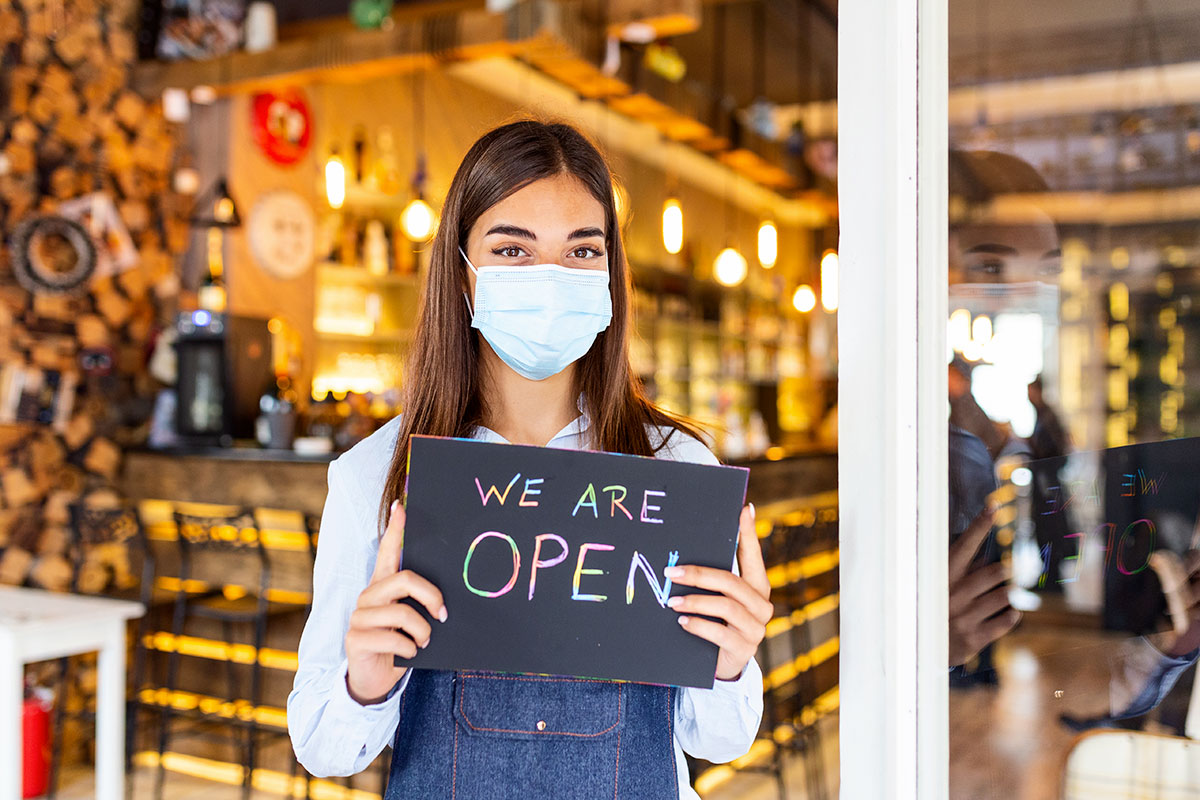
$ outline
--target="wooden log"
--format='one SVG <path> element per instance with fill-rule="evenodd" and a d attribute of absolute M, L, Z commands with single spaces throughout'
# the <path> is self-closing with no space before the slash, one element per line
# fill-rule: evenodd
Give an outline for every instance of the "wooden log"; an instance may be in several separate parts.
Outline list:
<path fill-rule="evenodd" d="M 5 153 L 9 161 L 10 169 L 15 173 L 32 173 L 36 166 L 36 158 L 33 147 L 29 144 L 14 140 L 9 142 L 5 148 Z"/>
<path fill-rule="evenodd" d="M 125 90 L 117 99 L 114 108 L 117 120 L 126 128 L 132 131 L 136 131 L 141 123 L 145 115 L 145 101 L 133 91 Z"/>
<path fill-rule="evenodd" d="M 35 436 L 30 445 L 30 455 L 32 471 L 35 476 L 49 474 L 58 470 L 65 460 L 67 455 L 66 450 L 59 438 L 48 431 L 44 431 L 41 435 Z"/>
<path fill-rule="evenodd" d="M 44 69 L 39 80 L 41 90 L 66 101 L 71 101 L 78 105 L 78 97 L 74 83 L 72 71 L 52 62 L 44 67 Z"/>
<path fill-rule="evenodd" d="M 61 490 L 54 490 L 48 496 L 43 506 L 43 521 L 48 525 L 57 525 L 64 526 L 70 524 L 70 518 L 69 505 L 77 500 L 77 496 L 69 492 Z"/>
<path fill-rule="evenodd" d="M 38 544 L 37 555 L 64 554 L 68 553 L 71 539 L 69 530 L 64 526 L 58 525 L 48 526 L 42 529 Z"/>
<path fill-rule="evenodd" d="M 72 569 L 69 561 L 61 553 L 42 556 L 37 558 L 29 574 L 31 582 L 40 587 L 51 591 L 64 592 L 70 588 Z"/>
<path fill-rule="evenodd" d="M 20 509 L 0 509 L 0 548 L 4 548 L 8 545 L 10 538 L 10 533 L 21 511 Z"/>
<path fill-rule="evenodd" d="M 54 135 L 74 148 L 78 151 L 85 151 L 77 161 L 80 166 L 86 166 L 91 159 L 88 150 L 95 140 L 95 133 L 84 117 L 77 113 L 60 115 L 54 127 Z M 80 190 L 85 192 L 88 187 L 81 184 Z"/>
<path fill-rule="evenodd" d="M 9 467 L 0 474 L 0 486 L 2 486 L 6 504 L 11 507 L 21 506 L 35 502 L 41 498 L 41 493 L 29 474 L 23 469 L 19 467 Z"/>
<path fill-rule="evenodd" d="M 50 191 L 55 198 L 61 200 L 67 200 L 81 193 L 82 185 L 81 177 L 72 167 L 64 165 L 57 168 L 51 173 L 50 182 Z"/>
<path fill-rule="evenodd" d="M 35 124 L 27 118 L 23 117 L 14 122 L 12 128 L 12 139 L 25 144 L 32 145 L 36 143 L 41 136 L 41 132 Z"/>
<path fill-rule="evenodd" d="M 24 583 L 33 565 L 34 557 L 30 552 L 19 547 L 10 545 L 4 551 L 0 559 L 0 584 L 13 585 L 19 586 Z"/>
<path fill-rule="evenodd" d="M 115 479 L 120 465 L 121 452 L 119 447 L 110 440 L 102 437 L 98 437 L 92 441 L 83 462 L 84 467 L 90 472 L 102 475 L 110 479 Z"/>
<path fill-rule="evenodd" d="M 38 64 L 45 63 L 51 56 L 50 48 L 46 39 L 34 37 L 28 37 L 22 42 L 21 51 L 21 59 L 23 63 L 30 64 Z"/>
<path fill-rule="evenodd" d="M 94 314 L 85 314 L 76 319 L 76 337 L 82 347 L 89 348 L 103 347 L 108 345 L 110 340 L 110 329 L 102 318 Z"/>
<path fill-rule="evenodd" d="M 95 297 L 96 307 L 112 329 L 121 328 L 131 313 L 131 303 L 116 290 L 109 290 L 98 293 Z"/>
<path fill-rule="evenodd" d="M 151 212 L 148 204 L 142 200 L 129 200 L 120 203 L 118 207 L 119 215 L 130 232 L 139 232 L 148 228 L 151 223 Z"/>
<path fill-rule="evenodd" d="M 147 277 L 143 269 L 139 265 L 126 270 L 118 276 L 117 283 L 128 298 L 138 300 L 145 296 L 148 288 Z"/>
<path fill-rule="evenodd" d="M 33 310 L 36 315 L 60 321 L 68 322 L 75 318 L 77 311 L 77 303 L 73 297 L 61 295 L 35 294 L 33 298 Z"/>
<path fill-rule="evenodd" d="M 57 55 L 67 64 L 74 65 L 82 61 L 93 43 L 89 36 L 99 33 L 88 26 L 90 25 L 78 23 L 69 27 L 66 32 L 55 41 L 54 48 Z"/>
<path fill-rule="evenodd" d="M 7 69 L 9 88 L 9 110 L 13 115 L 22 116 L 27 113 L 30 100 L 36 87 L 39 71 L 36 67 L 30 65 L 30 61 Z"/>
<path fill-rule="evenodd" d="M 72 450 L 76 450 L 83 446 L 94 433 L 94 422 L 91 416 L 84 414 L 76 413 L 69 420 L 63 436 L 68 447 Z"/>
<path fill-rule="evenodd" d="M 124 26 L 113 26 L 108 29 L 108 48 L 112 58 L 119 62 L 126 63 L 131 63 L 135 61 L 137 56 L 135 39 L 129 28 Z"/>
<path fill-rule="evenodd" d="M 0 8 L 0 45 L 7 45 L 14 42 L 20 41 L 24 34 L 24 27 L 21 16 L 17 11 L 10 6 Z"/>

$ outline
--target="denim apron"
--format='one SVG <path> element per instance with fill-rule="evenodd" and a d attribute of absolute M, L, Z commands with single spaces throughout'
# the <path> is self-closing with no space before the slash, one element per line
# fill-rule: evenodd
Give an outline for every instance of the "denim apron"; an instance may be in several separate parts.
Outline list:
<path fill-rule="evenodd" d="M 673 741 L 673 710 L 676 690 L 672 687 L 570 678 L 468 671 L 456 672 L 414 670 L 402 697 L 386 800 L 425 800 L 433 797 L 460 800 L 539 800 L 544 797 L 559 800 L 654 800 L 679 797 Z"/>

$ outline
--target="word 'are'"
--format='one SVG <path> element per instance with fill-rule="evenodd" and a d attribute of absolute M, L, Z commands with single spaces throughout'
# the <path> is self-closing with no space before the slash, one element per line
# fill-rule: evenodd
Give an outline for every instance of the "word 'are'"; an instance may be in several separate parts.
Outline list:
<path fill-rule="evenodd" d="M 624 485 L 611 485 L 601 488 L 599 497 L 594 483 L 588 483 L 573 508 L 571 516 L 576 517 L 580 511 L 590 509 L 597 520 L 601 514 L 601 498 L 607 493 L 607 510 L 609 518 L 615 518 L 619 512 L 633 522 L 634 516 L 625 505 L 629 490 Z M 661 506 L 653 504 L 651 500 L 667 496 L 665 492 L 647 489 L 643 493 L 643 498 L 638 519 L 641 523 L 662 524 L 663 520 L 651 514 L 662 510 Z M 482 504 L 485 508 L 493 497 L 503 506 L 515 484 L 520 480 L 522 474 L 516 473 L 502 492 L 494 483 L 485 492 L 478 477 L 475 481 Z M 517 507 L 539 507 L 540 502 L 537 498 L 543 491 L 537 487 L 544 483 L 544 478 L 526 478 L 523 490 L 517 502 Z"/>

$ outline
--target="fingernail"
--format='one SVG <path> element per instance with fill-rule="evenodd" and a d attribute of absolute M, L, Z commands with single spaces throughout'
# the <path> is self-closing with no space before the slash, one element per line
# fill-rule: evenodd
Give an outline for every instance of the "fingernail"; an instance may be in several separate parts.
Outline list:
<path fill-rule="evenodd" d="M 447 612 L 446 607 L 442 606 L 438 613 L 438 618 L 440 622 L 446 622 L 447 618 Z"/>
<path fill-rule="evenodd" d="M 390 513 L 394 513 L 399 504 L 399 498 L 392 500 L 390 508 Z"/>
<path fill-rule="evenodd" d="M 679 616 L 678 619 L 680 625 L 685 626 L 690 622 L 690 618 L 686 616 Z"/>
<path fill-rule="evenodd" d="M 684 572 L 683 568 L 675 566 L 664 568 L 664 575 L 669 578 L 678 578 L 683 576 Z"/>
<path fill-rule="evenodd" d="M 676 608 L 683 604 L 684 600 L 683 596 L 675 596 L 668 599 L 667 604 L 670 608 Z"/>
<path fill-rule="evenodd" d="M 754 520 L 756 519 L 756 511 L 755 506 L 752 502 L 749 503 L 749 507 L 751 515 L 751 519 Z"/>
<path fill-rule="evenodd" d="M 428 646 L 429 642 L 429 638 L 422 643 L 418 645 L 421 649 L 425 649 Z"/>

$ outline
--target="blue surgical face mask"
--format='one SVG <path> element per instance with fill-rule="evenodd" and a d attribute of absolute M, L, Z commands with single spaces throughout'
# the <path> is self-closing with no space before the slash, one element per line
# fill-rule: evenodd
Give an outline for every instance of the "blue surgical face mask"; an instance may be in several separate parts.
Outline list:
<path fill-rule="evenodd" d="M 587 352 L 598 334 L 610 325 L 612 311 L 608 271 L 569 268 L 554 264 L 527 266 L 474 266 L 460 247 L 463 258 L 476 276 L 473 308 L 468 298 L 468 307 L 472 312 L 472 327 L 478 329 L 502 361 L 523 377 L 532 380 L 543 380 L 560 372 Z"/>

